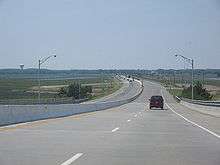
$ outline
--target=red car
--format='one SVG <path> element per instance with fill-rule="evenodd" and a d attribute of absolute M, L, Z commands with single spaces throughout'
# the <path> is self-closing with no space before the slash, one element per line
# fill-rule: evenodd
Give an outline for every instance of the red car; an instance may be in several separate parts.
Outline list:
<path fill-rule="evenodd" d="M 150 106 L 149 104 L 150 110 L 152 107 L 159 108 L 163 109 L 164 105 L 164 102 L 163 97 L 158 95 L 159 96 L 152 96 L 149 100 L 150 102 Z"/>

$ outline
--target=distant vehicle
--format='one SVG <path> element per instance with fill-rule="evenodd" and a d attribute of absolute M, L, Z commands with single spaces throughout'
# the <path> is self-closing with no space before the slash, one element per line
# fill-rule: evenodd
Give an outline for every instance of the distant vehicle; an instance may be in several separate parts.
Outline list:
<path fill-rule="evenodd" d="M 156 95 L 158 96 L 153 96 L 149 99 L 150 103 L 149 107 L 150 107 L 151 110 L 153 108 L 151 107 L 159 108 L 163 109 L 164 105 L 164 101 L 162 96 Z"/>

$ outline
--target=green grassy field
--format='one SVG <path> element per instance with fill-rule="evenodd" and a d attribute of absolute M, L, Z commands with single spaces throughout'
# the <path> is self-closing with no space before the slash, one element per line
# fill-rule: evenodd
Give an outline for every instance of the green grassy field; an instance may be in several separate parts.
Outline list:
<path fill-rule="evenodd" d="M 182 90 L 183 89 L 177 89 L 173 88 L 175 89 L 170 88 L 172 89 L 167 88 L 167 89 L 171 95 L 176 96 L 181 96 Z"/>
<path fill-rule="evenodd" d="M 109 83 L 112 85 L 108 85 L 100 86 L 97 88 L 95 89 L 99 89 L 99 92 L 95 92 L 95 95 L 90 98 L 92 100 L 100 98 L 113 93 L 121 88 L 122 86 L 121 82 L 115 79 L 110 80 L 113 82 Z"/>
<path fill-rule="evenodd" d="M 37 97 L 37 93 L 36 88 L 37 90 L 38 83 L 36 79 L 24 79 L 21 78 L 17 79 L 7 78 L 3 78 L 1 79 L 0 80 L 0 100 L 17 99 L 36 99 Z M 101 77 L 102 76 L 95 76 L 97 77 L 84 78 L 86 77 L 79 79 L 74 79 L 54 80 L 41 80 L 41 86 L 51 86 L 68 85 L 75 82 L 79 82 L 83 85 L 90 84 L 90 85 L 95 84 L 97 84 L 92 87 L 96 90 L 93 91 L 98 91 L 100 92 L 96 92 L 92 98 L 99 97 L 112 93 L 120 88 L 120 83 L 116 80 L 109 76 L 105 76 Z M 42 89 L 41 97 L 44 98 L 53 98 L 58 97 L 56 93 L 52 87 L 51 89 L 51 93 L 47 88 L 47 92 L 46 92 Z"/>
<path fill-rule="evenodd" d="M 219 91 L 214 95 L 213 100 L 220 100 L 220 91 Z"/>

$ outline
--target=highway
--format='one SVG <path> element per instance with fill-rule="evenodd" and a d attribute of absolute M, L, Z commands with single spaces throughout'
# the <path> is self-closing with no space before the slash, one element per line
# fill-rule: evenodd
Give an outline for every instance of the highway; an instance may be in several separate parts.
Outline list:
<path fill-rule="evenodd" d="M 84 102 L 85 104 L 90 103 L 102 102 L 113 101 L 121 100 L 130 98 L 134 96 L 139 92 L 140 88 L 140 83 L 136 81 L 129 82 L 126 80 L 121 80 L 122 85 L 123 84 L 121 88 L 115 92 L 107 96 L 97 99 L 90 101 Z"/>
<path fill-rule="evenodd" d="M 185 165 L 220 165 L 220 121 L 218 117 L 203 114 L 189 109 L 179 104 L 159 85 L 144 81 L 144 91 L 135 101 L 118 107 L 102 111 L 88 113 L 62 118 L 52 119 L 22 124 L 12 127 L 0 128 L 0 164 L 3 165 L 92 165 L 127 165 L 142 164 Z M 166 105 L 164 110 L 155 109 L 149 110 L 148 105 L 148 100 L 151 95 L 157 95 L 162 94 L 165 99 Z"/>

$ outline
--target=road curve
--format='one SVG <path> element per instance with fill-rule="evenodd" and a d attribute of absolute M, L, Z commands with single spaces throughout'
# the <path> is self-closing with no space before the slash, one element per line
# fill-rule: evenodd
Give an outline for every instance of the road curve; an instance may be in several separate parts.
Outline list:
<path fill-rule="evenodd" d="M 41 164 L 52 165 L 100 165 L 147 164 L 159 164 L 204 165 L 216 165 L 220 164 L 220 139 L 210 132 L 220 135 L 220 122 L 218 118 L 193 111 L 175 102 L 173 98 L 159 85 L 145 81 L 144 84 L 145 88 L 141 96 L 131 103 L 123 105 L 119 107 L 106 110 L 62 118 L 35 122 L 6 128 L 0 130 L 0 164 L 5 165 L 37 165 Z M 147 101 L 150 96 L 162 93 L 166 101 L 165 110 L 156 110 L 158 109 L 149 110 Z"/>
<path fill-rule="evenodd" d="M 139 93 L 140 89 L 140 82 L 135 81 L 129 82 L 126 80 L 122 80 L 123 85 L 120 89 L 113 93 L 104 97 L 97 99 L 85 102 L 82 104 L 94 103 L 101 102 L 114 101 L 123 100 L 131 98 Z"/>

